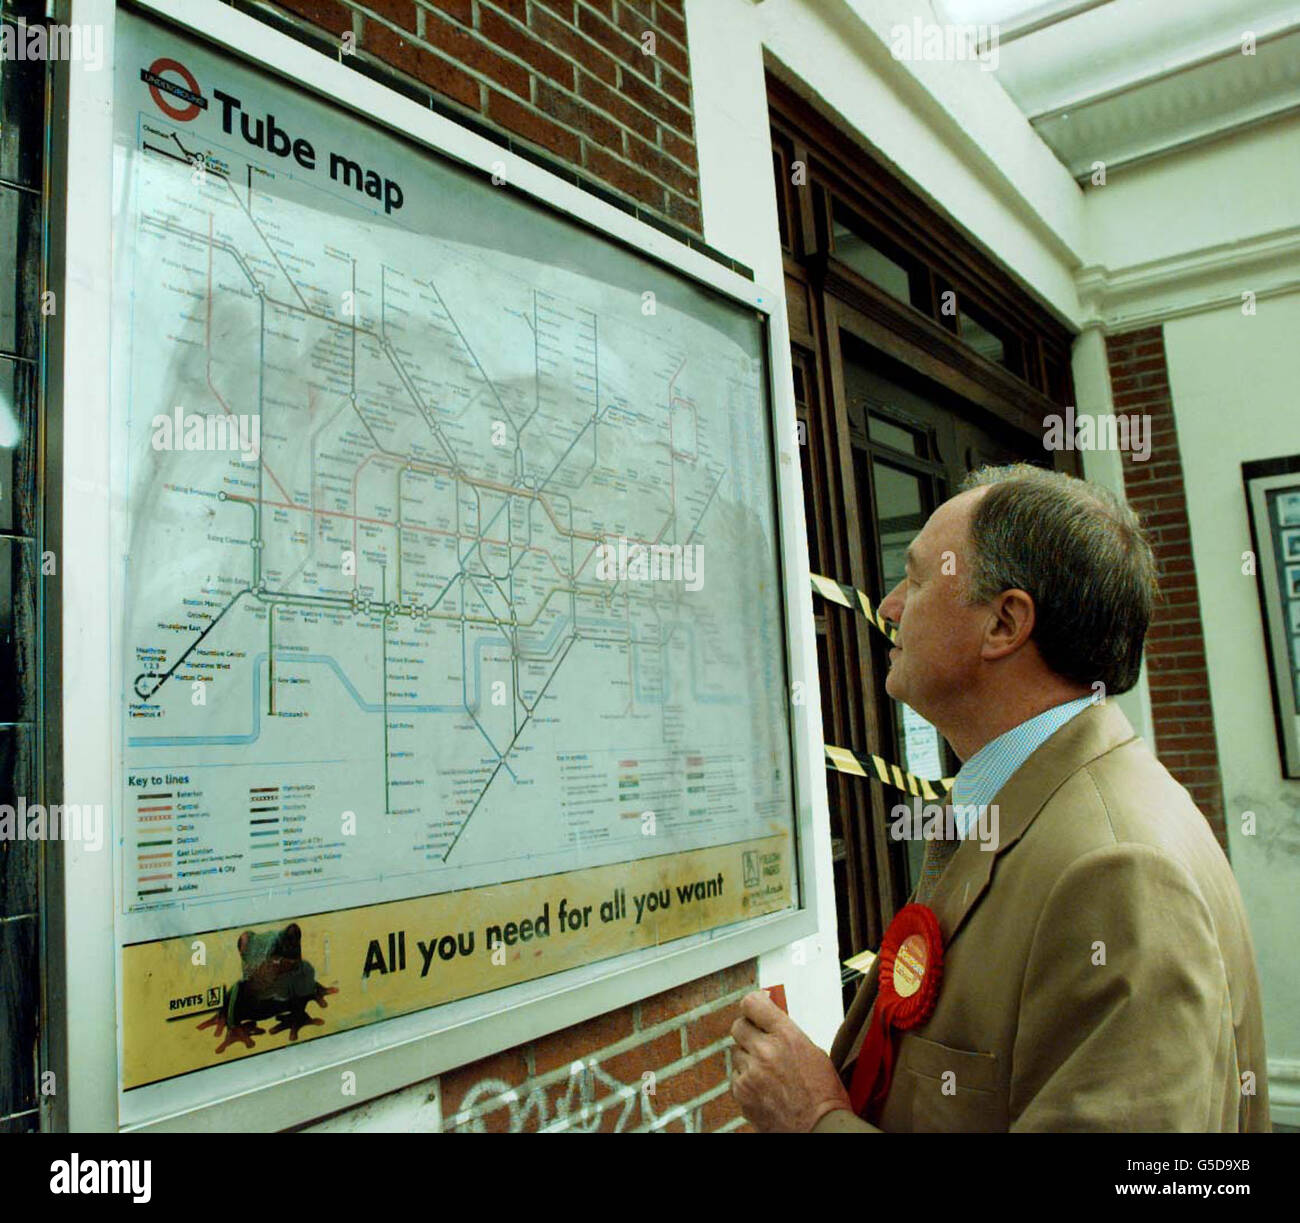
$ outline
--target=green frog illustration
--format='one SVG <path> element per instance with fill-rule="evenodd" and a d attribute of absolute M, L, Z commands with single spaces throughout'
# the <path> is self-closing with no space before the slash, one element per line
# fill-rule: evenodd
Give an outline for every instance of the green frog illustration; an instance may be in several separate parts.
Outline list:
<path fill-rule="evenodd" d="M 268 1018 L 277 1021 L 269 1031 L 273 1034 L 288 1030 L 290 1041 L 296 1041 L 301 1027 L 324 1025 L 324 1019 L 307 1015 L 307 1004 L 314 1001 L 322 1008 L 327 1007 L 326 996 L 339 992 L 336 987 L 326 987 L 318 983 L 312 964 L 302 958 L 301 930 L 297 923 L 291 923 L 283 929 L 256 934 L 247 930 L 239 935 L 238 945 L 243 968 L 241 980 L 224 990 L 223 1006 L 197 1027 L 214 1029 L 214 1036 L 223 1037 L 216 1051 L 220 1054 L 237 1041 L 249 1048 L 254 1048 L 253 1036 L 267 1032 L 258 1022 Z"/>

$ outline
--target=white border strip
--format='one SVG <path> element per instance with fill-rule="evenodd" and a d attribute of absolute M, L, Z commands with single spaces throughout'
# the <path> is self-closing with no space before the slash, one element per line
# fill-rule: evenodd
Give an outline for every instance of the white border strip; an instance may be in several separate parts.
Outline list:
<path fill-rule="evenodd" d="M 110 0 L 72 0 L 73 25 L 97 24 L 102 30 L 105 66 L 95 73 L 76 60 L 63 65 L 68 74 L 65 252 L 66 282 L 57 288 L 64 339 L 64 367 L 48 370 L 51 383 L 58 382 L 63 413 L 63 554 L 57 558 L 62 579 L 63 800 L 102 803 L 112 811 L 114 720 L 108 694 L 111 613 L 109 406 L 113 124 L 112 105 L 113 6 Z M 59 1002 L 66 1010 L 69 1083 L 56 1085 L 68 1095 L 68 1125 L 74 1131 L 117 1128 L 117 1020 L 115 968 L 113 849 L 107 830 L 102 848 L 93 854 L 77 841 L 64 841 L 65 868 L 66 994 Z"/>

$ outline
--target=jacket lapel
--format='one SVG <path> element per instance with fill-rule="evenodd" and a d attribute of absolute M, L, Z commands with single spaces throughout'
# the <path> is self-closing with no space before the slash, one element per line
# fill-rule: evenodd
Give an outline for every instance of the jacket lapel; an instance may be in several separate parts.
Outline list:
<path fill-rule="evenodd" d="M 878 982 L 879 961 L 878 957 L 872 963 L 866 974 L 838 1032 L 831 1047 L 830 1056 L 833 1065 L 841 1071 L 856 1052 L 865 1034 L 867 1022 L 876 997 Z"/>

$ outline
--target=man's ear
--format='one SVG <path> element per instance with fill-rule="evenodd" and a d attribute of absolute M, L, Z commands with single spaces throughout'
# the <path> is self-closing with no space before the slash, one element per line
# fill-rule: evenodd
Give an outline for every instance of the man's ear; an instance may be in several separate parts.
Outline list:
<path fill-rule="evenodd" d="M 1030 641 L 1035 623 L 1036 611 L 1032 597 L 1025 591 L 1014 588 L 1002 592 L 990 603 L 991 613 L 982 645 L 981 656 L 985 661 L 993 661 L 1012 655 Z"/>

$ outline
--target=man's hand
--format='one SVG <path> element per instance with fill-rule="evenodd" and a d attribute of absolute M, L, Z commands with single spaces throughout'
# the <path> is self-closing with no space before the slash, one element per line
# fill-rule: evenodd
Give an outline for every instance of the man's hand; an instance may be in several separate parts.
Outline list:
<path fill-rule="evenodd" d="M 746 1119 L 762 1132 L 809 1132 L 825 1113 L 840 1109 L 852 1111 L 849 1098 L 830 1059 L 761 990 L 745 996 L 740 1003 L 741 1017 L 732 1025 L 731 1034 L 737 1045 L 732 1054 L 732 1092 Z"/>

